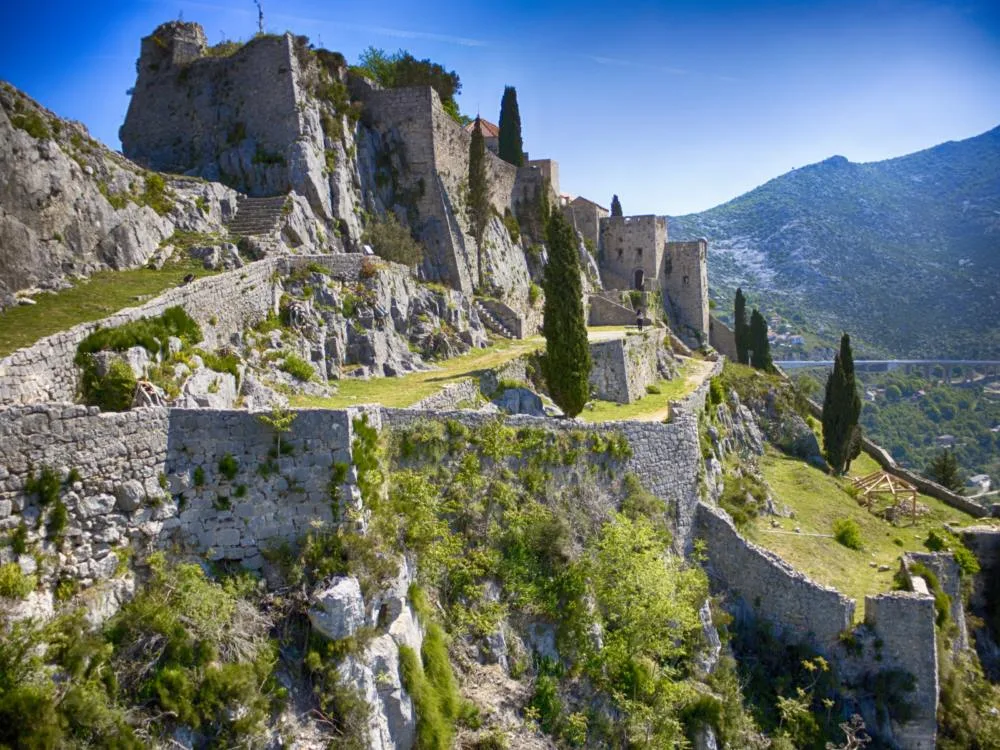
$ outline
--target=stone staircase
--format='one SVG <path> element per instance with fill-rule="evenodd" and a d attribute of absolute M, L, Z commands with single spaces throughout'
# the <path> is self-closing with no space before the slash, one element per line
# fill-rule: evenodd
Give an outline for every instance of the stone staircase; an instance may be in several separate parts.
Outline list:
<path fill-rule="evenodd" d="M 243 236 L 257 236 L 269 234 L 276 230 L 283 213 L 287 195 L 268 197 L 239 197 L 237 204 L 237 210 L 233 219 L 228 223 L 229 234 Z"/>
<path fill-rule="evenodd" d="M 481 320 L 486 328 L 499 336 L 510 339 L 517 337 L 485 306 L 478 300 L 474 300 L 474 305 Z"/>

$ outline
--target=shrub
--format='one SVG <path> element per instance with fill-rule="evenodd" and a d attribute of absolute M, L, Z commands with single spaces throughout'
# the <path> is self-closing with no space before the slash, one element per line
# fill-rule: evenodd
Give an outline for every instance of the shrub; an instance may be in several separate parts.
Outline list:
<path fill-rule="evenodd" d="M 199 487 L 204 486 L 206 478 L 204 467 L 198 466 L 194 469 L 193 476 L 193 481 L 195 486 Z"/>
<path fill-rule="evenodd" d="M 166 354 L 169 337 L 173 336 L 181 339 L 184 344 L 193 345 L 202 339 L 202 332 L 197 322 L 192 319 L 182 307 L 175 306 L 165 310 L 162 315 L 152 318 L 144 318 L 109 329 L 98 328 L 81 341 L 77 348 L 76 365 L 85 365 L 85 355 L 103 351 L 125 351 L 136 346 L 141 346 L 152 354 Z"/>
<path fill-rule="evenodd" d="M 529 287 L 528 297 L 529 303 L 532 307 L 536 306 L 542 295 L 542 288 L 536 283 L 532 282 Z"/>
<path fill-rule="evenodd" d="M 27 551 L 27 535 L 28 531 L 26 523 L 22 520 L 11 534 L 10 541 L 12 551 L 17 555 L 25 554 Z"/>
<path fill-rule="evenodd" d="M 367 244 L 371 245 L 375 253 L 382 258 L 390 261 L 412 266 L 419 264 L 423 257 L 423 247 L 413 238 L 409 229 L 399 223 L 395 215 L 389 211 L 382 220 L 368 226 L 363 234 L 362 241 Z"/>
<path fill-rule="evenodd" d="M 855 520 L 848 518 L 839 518 L 834 521 L 833 526 L 834 536 L 837 542 L 850 549 L 857 550 L 861 550 L 863 546 L 860 527 Z"/>
<path fill-rule="evenodd" d="M 25 575 L 16 562 L 0 565 L 0 597 L 24 599 L 37 587 L 37 578 L 32 575 Z"/>
<path fill-rule="evenodd" d="M 662 393 L 661 388 L 654 384 L 650 384 L 646 386 L 646 393 L 650 395 L 657 395 Z"/>
<path fill-rule="evenodd" d="M 161 216 L 170 213 L 174 207 L 173 195 L 167 187 L 163 176 L 155 173 L 148 173 L 145 179 L 143 192 L 139 197 L 139 203 L 151 208 Z"/>
<path fill-rule="evenodd" d="M 99 407 L 102 411 L 126 411 L 132 406 L 137 384 L 137 380 L 129 364 L 121 359 L 110 362 L 107 373 L 103 376 L 98 376 L 92 361 L 84 369 L 81 380 L 81 395 L 86 404 Z"/>
<path fill-rule="evenodd" d="M 287 354 L 284 358 L 279 366 L 281 370 L 304 382 L 308 382 L 315 379 L 315 371 L 311 364 L 297 355 L 293 354 Z"/>
<path fill-rule="evenodd" d="M 56 501 L 50 513 L 47 524 L 47 530 L 50 538 L 57 541 L 61 540 L 62 534 L 68 523 L 68 511 L 61 499 Z"/>
<path fill-rule="evenodd" d="M 39 504 L 44 507 L 58 501 L 61 484 L 56 471 L 47 466 L 43 466 L 36 477 L 33 473 L 25 480 L 24 491 L 29 494 L 35 494 Z"/>
<path fill-rule="evenodd" d="M 33 110 L 26 113 L 16 113 L 11 118 L 11 124 L 15 127 L 27 133 L 35 139 L 47 139 L 52 137 L 51 130 L 46 120 L 38 111 Z"/>
<path fill-rule="evenodd" d="M 238 461 L 234 458 L 232 454 L 227 452 L 220 460 L 218 466 L 219 472 L 229 480 L 232 481 L 235 477 L 238 471 L 239 467 Z"/>
<path fill-rule="evenodd" d="M 512 240 L 515 244 L 519 242 L 520 236 L 520 227 L 517 219 L 509 208 L 505 208 L 504 211 L 503 223 L 509 234 Z"/>
<path fill-rule="evenodd" d="M 228 373 L 237 379 L 239 376 L 239 367 L 241 360 L 238 354 L 227 350 L 216 352 L 209 352 L 199 349 L 194 352 L 201 357 L 204 364 L 207 368 L 220 373 Z"/>

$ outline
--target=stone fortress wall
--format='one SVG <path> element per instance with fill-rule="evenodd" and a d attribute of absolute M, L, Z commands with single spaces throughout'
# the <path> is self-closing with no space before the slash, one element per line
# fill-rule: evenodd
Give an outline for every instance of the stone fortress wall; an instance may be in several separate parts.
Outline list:
<path fill-rule="evenodd" d="M 25 482 L 48 466 L 62 479 L 75 472 L 76 481 L 61 492 L 69 514 L 59 574 L 88 585 L 111 575 L 118 563 L 120 548 L 128 544 L 145 551 L 174 547 L 217 560 L 234 560 L 254 569 L 262 566 L 261 549 L 302 538 L 314 521 L 332 522 L 339 498 L 350 502 L 358 497 L 351 465 L 352 420 L 359 410 L 299 410 L 290 432 L 282 436 L 283 451 L 276 451 L 275 431 L 249 412 L 150 408 L 118 413 L 100 413 L 97 409 L 61 403 L 12 407 L 0 410 L 0 530 L 8 534 L 24 521 L 32 542 L 45 530 L 35 527 L 40 511 L 37 497 L 25 492 Z M 235 461 L 235 475 L 227 478 L 219 464 L 228 455 Z M 55 551 L 47 541 L 42 550 Z M 14 554 L 6 547 L 3 556 Z"/>
<path fill-rule="evenodd" d="M 663 345 L 664 333 L 663 329 L 651 329 L 642 333 L 590 344 L 592 367 L 590 375 L 590 386 L 598 398 L 624 404 L 636 401 L 646 395 L 646 387 L 655 383 L 659 379 L 658 366 L 658 352 Z"/>
<path fill-rule="evenodd" d="M 279 194 L 299 186 L 290 165 L 292 155 L 288 149 L 304 134 L 304 120 L 297 104 L 303 97 L 297 83 L 298 67 L 293 36 L 289 35 L 255 38 L 229 56 L 210 56 L 203 29 L 196 23 L 175 22 L 162 26 L 142 41 L 137 82 L 124 123 L 120 130 L 124 155 L 140 164 L 159 171 L 180 172 L 212 166 L 205 177 L 224 180 L 232 178 L 248 186 L 252 194 Z M 269 157 L 275 163 L 258 168 Z"/>
<path fill-rule="evenodd" d="M 776 555 L 741 537 L 725 510 L 698 502 L 694 535 L 705 541 L 709 576 L 714 590 L 725 594 L 738 617 L 767 620 L 785 640 L 807 643 L 833 662 L 844 687 L 851 689 L 873 684 L 878 675 L 896 670 L 914 676 L 914 690 L 903 696 L 913 710 L 905 723 L 892 722 L 892 733 L 900 747 L 917 750 L 931 750 L 935 745 L 938 684 L 934 597 L 924 593 L 897 591 L 865 597 L 864 628 L 854 627 L 856 602 L 832 588 L 814 582 Z M 849 635 L 862 645 L 859 653 L 846 648 L 840 638 Z M 875 726 L 876 717 L 865 717 L 870 726 Z"/>

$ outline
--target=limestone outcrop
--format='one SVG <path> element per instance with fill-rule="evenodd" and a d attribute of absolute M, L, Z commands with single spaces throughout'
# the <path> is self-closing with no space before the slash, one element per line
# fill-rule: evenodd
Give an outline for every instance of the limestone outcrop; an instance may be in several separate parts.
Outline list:
<path fill-rule="evenodd" d="M 35 288 L 56 289 L 65 286 L 69 278 L 88 275 L 97 270 L 133 268 L 144 264 L 177 229 L 193 232 L 218 232 L 235 206 L 235 192 L 219 184 L 200 181 L 164 179 L 139 167 L 91 139 L 83 125 L 62 120 L 7 84 L 0 85 L 0 309 L 15 303 L 15 293 Z"/>

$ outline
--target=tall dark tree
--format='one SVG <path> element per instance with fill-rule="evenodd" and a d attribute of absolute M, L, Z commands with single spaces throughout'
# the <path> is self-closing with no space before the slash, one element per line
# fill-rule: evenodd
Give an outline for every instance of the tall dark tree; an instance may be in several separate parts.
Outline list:
<path fill-rule="evenodd" d="M 499 119 L 498 154 L 500 158 L 516 166 L 523 166 L 525 161 L 523 149 L 521 126 L 516 90 L 514 86 L 506 86 L 503 94 Z"/>
<path fill-rule="evenodd" d="M 946 449 L 940 452 L 932 461 L 928 468 L 932 479 L 947 489 L 957 492 L 962 489 L 962 483 L 959 473 L 958 463 L 953 451 Z"/>
<path fill-rule="evenodd" d="M 766 319 L 755 307 L 752 312 L 748 332 L 749 363 L 753 367 L 760 370 L 769 371 L 773 369 L 773 364 L 770 352 L 770 345 L 768 339 L 768 327 Z"/>
<path fill-rule="evenodd" d="M 591 363 L 583 306 L 581 273 L 575 232 L 559 211 L 552 211 L 546 227 L 546 233 L 549 256 L 543 281 L 543 288 L 545 293 L 543 331 L 546 341 L 546 350 L 543 362 L 543 372 L 551 398 L 568 416 L 574 417 L 582 410 L 589 397 L 589 379 Z"/>
<path fill-rule="evenodd" d="M 614 194 L 611 203 L 610 215 L 619 217 L 623 216 L 622 207 L 617 194 Z"/>
<path fill-rule="evenodd" d="M 858 422 L 861 410 L 861 400 L 856 387 L 853 359 L 849 337 L 846 333 L 842 336 L 840 350 L 835 357 L 833 370 L 828 377 L 824 399 L 822 421 L 824 452 L 827 461 L 837 474 L 846 473 L 852 460 L 859 455 L 861 446 L 861 430 Z"/>
<path fill-rule="evenodd" d="M 484 236 L 491 214 L 487 173 L 485 140 L 481 130 L 481 120 L 477 116 L 472 132 L 469 155 L 468 192 L 468 205 L 469 219 L 477 248 L 477 266 L 478 286 L 481 290 L 484 285 L 483 262 Z"/>
<path fill-rule="evenodd" d="M 749 364 L 749 326 L 746 309 L 746 298 L 743 294 L 741 288 L 736 289 L 734 316 L 734 336 L 738 362 L 743 365 Z"/>

